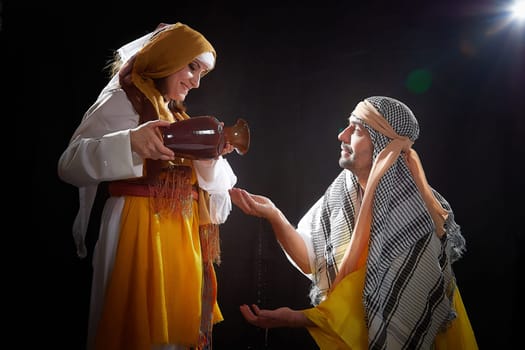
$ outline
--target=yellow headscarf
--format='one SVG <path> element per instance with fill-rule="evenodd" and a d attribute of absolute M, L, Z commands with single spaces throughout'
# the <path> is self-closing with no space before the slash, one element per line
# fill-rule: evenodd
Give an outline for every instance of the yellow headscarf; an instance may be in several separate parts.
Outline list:
<path fill-rule="evenodd" d="M 188 64 L 198 56 L 206 52 L 211 52 L 216 59 L 216 51 L 203 35 L 184 24 L 179 22 L 174 24 L 165 26 L 152 36 L 150 40 L 136 55 L 132 70 L 131 77 L 132 81 L 141 92 L 149 99 L 161 120 L 174 121 L 172 115 L 166 106 L 163 98 L 160 93 L 155 87 L 153 79 L 166 77 L 178 71 Z"/>

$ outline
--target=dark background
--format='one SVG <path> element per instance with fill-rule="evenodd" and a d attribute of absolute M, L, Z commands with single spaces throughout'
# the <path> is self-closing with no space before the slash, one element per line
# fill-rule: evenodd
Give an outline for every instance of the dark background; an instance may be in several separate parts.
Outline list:
<path fill-rule="evenodd" d="M 233 153 L 227 157 L 238 177 L 238 186 L 271 197 L 294 225 L 340 171 L 337 134 L 356 104 L 370 95 L 387 95 L 400 99 L 411 107 L 420 122 L 421 134 L 414 146 L 421 157 L 429 183 L 449 199 L 467 242 L 467 253 L 455 266 L 459 287 L 481 349 L 510 347 L 521 342 L 523 307 L 523 236 L 523 191 L 522 187 L 525 80 L 525 27 L 506 22 L 505 1 L 365 1 L 321 1 L 309 6 L 302 2 L 208 2 L 186 1 L 100 2 L 90 1 L 65 3 L 18 1 L 1 1 L 1 63 L 11 95 L 3 98 L 2 107 L 14 107 L 17 126 L 31 125 L 31 143 L 19 139 L 15 145 L 30 147 L 31 161 L 31 173 L 30 212 L 21 216 L 22 232 L 15 232 L 32 252 L 23 271 L 17 275 L 29 284 L 29 312 L 17 327 L 29 327 L 34 336 L 27 341 L 53 348 L 81 349 L 85 340 L 91 277 L 91 258 L 77 259 L 70 230 L 78 208 L 77 189 L 57 179 L 56 163 L 83 114 L 107 82 L 104 67 L 115 48 L 152 30 L 160 22 L 182 22 L 202 32 L 218 50 L 217 68 L 201 81 L 201 88 L 190 93 L 186 101 L 190 115 L 212 114 L 229 125 L 241 116 L 249 122 L 252 135 L 251 149 L 244 157 Z M 308 281 L 287 262 L 266 222 L 246 216 L 235 207 L 227 223 L 222 226 L 222 264 L 218 267 L 219 301 L 226 320 L 215 327 L 214 349 L 316 349 L 315 344 L 304 329 L 271 329 L 267 333 L 246 323 L 239 313 L 238 305 L 255 302 L 268 309 L 286 305 L 295 308 L 308 308 Z M 96 205 L 87 240 L 91 249 L 97 234 L 98 217 L 101 207 Z"/>

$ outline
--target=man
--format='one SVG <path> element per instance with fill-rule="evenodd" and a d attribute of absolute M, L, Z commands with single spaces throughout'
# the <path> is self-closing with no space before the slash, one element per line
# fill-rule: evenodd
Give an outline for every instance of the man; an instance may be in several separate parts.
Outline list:
<path fill-rule="evenodd" d="M 276 237 L 291 262 L 312 280 L 311 299 L 314 307 L 306 310 L 295 310 L 285 307 L 274 310 L 260 310 L 257 305 L 241 305 L 241 312 L 248 322 L 260 327 L 306 327 L 321 349 L 399 349 L 429 348 L 477 349 L 477 344 L 457 287 L 451 264 L 462 256 L 465 242 L 449 204 L 440 194 L 428 185 L 417 153 L 411 147 L 419 134 L 419 127 L 413 112 L 403 103 L 390 97 L 374 96 L 359 102 L 349 118 L 349 124 L 337 137 L 342 143 L 339 163 L 343 170 L 295 228 L 269 198 L 252 194 L 237 188 L 230 190 L 233 203 L 247 214 L 265 218 L 270 222 Z"/>

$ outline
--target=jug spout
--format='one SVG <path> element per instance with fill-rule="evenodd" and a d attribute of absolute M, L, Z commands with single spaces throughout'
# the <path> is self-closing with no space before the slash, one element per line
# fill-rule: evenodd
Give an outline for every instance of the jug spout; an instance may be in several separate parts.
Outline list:
<path fill-rule="evenodd" d="M 232 126 L 224 127 L 224 135 L 225 141 L 230 143 L 240 155 L 246 154 L 249 148 L 250 144 L 250 130 L 247 122 L 243 119 L 239 118 L 236 123 L 236 124 Z"/>

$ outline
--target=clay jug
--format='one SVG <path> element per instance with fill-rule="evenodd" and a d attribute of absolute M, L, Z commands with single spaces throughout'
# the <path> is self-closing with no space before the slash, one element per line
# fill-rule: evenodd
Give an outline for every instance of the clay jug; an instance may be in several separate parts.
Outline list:
<path fill-rule="evenodd" d="M 243 155 L 248 151 L 250 143 L 250 132 L 249 127 L 246 121 L 239 118 L 235 125 L 226 127 L 216 118 L 212 116 L 199 116 L 175 122 L 166 127 L 161 128 L 164 144 L 169 148 L 174 151 L 177 156 L 192 159 L 208 159 L 218 157 L 222 152 L 227 142 L 233 145 L 238 154 Z"/>

